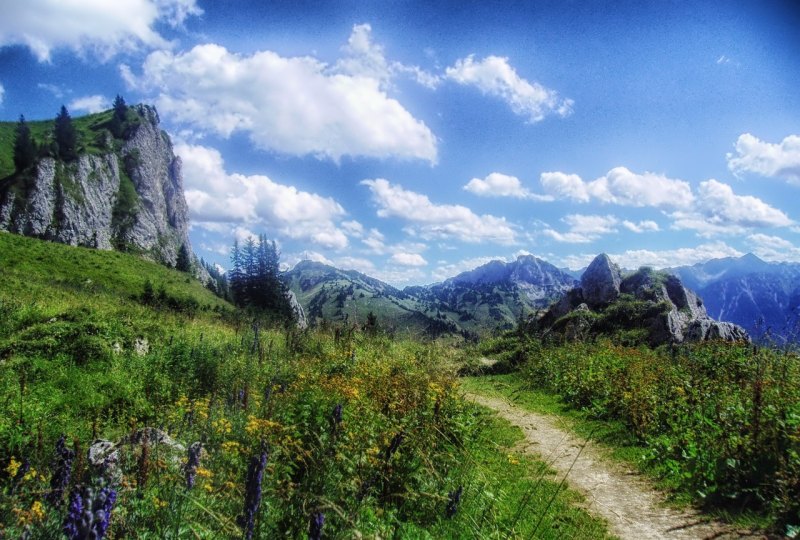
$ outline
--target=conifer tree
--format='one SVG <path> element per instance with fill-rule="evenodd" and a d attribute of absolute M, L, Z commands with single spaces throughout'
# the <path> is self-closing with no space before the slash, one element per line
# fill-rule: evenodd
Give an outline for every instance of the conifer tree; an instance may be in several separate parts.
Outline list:
<path fill-rule="evenodd" d="M 30 129 L 25 120 L 21 114 L 16 127 L 15 135 L 15 139 L 13 151 L 13 158 L 16 171 L 20 172 L 34 163 L 37 151 L 36 145 L 31 135 Z"/>
<path fill-rule="evenodd" d="M 190 272 L 192 268 L 191 261 L 188 249 L 185 243 L 181 245 L 178 253 L 176 261 L 176 269 L 183 272 Z"/>
<path fill-rule="evenodd" d="M 77 144 L 78 140 L 77 133 L 73 124 L 72 120 L 66 107 L 63 104 L 55 119 L 54 130 L 54 138 L 57 148 L 57 156 L 64 161 L 69 161 L 77 158 Z"/>

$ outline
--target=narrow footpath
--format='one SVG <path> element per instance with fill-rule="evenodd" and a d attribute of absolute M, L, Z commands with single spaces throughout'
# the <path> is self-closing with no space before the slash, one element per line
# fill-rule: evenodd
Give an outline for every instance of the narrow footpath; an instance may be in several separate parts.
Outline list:
<path fill-rule="evenodd" d="M 767 537 L 734 529 L 727 525 L 709 520 L 697 512 L 677 510 L 664 505 L 664 496 L 650 485 L 639 473 L 624 468 L 621 464 L 611 463 L 598 446 L 556 426 L 555 417 L 534 413 L 514 405 L 503 399 L 468 393 L 465 397 L 496 412 L 499 416 L 522 429 L 526 438 L 523 451 L 540 455 L 562 478 L 567 475 L 567 484 L 585 495 L 587 510 L 609 521 L 610 532 L 623 539 L 637 540 L 652 539 L 754 539 Z"/>

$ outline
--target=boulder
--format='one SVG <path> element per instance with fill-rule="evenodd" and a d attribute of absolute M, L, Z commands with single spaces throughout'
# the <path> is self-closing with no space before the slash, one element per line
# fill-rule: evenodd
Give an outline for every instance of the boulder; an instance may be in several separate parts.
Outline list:
<path fill-rule="evenodd" d="M 584 300 L 590 307 L 594 308 L 607 305 L 618 298 L 620 291 L 620 286 L 622 279 L 621 272 L 618 266 L 610 260 L 606 254 L 599 254 L 591 263 L 584 273 L 581 279 L 581 287 Z"/>

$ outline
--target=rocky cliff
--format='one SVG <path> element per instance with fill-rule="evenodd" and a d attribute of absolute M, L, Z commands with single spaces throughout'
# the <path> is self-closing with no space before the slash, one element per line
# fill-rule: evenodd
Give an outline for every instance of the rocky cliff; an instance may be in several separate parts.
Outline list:
<path fill-rule="evenodd" d="M 176 264 L 181 247 L 185 246 L 191 258 L 191 248 L 188 236 L 188 210 L 183 191 L 180 159 L 174 155 L 169 136 L 159 128 L 159 118 L 156 109 L 144 104 L 129 108 L 125 131 L 116 139 L 110 133 L 102 113 L 89 125 L 88 134 L 92 139 L 84 144 L 76 160 L 65 162 L 49 157 L 40 158 L 32 167 L 4 180 L 0 187 L 0 229 L 68 244 L 104 249 L 120 249 L 142 253 L 147 257 L 171 266 Z"/>
<path fill-rule="evenodd" d="M 582 276 L 580 284 L 552 306 L 539 321 L 539 326 L 572 339 L 594 334 L 605 334 L 615 336 L 625 341 L 644 342 L 654 345 L 716 339 L 731 341 L 750 341 L 747 331 L 734 323 L 716 321 L 709 317 L 701 299 L 692 291 L 685 287 L 677 276 L 645 267 L 623 278 L 621 271 L 604 253 L 594 259 Z"/>

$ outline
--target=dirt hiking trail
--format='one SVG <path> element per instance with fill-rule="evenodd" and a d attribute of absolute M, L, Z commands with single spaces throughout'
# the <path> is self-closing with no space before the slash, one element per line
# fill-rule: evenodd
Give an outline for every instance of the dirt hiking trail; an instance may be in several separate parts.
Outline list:
<path fill-rule="evenodd" d="M 697 512 L 672 509 L 664 505 L 664 496 L 653 488 L 641 475 L 609 460 L 600 447 L 558 427 L 554 417 L 531 412 L 514 405 L 503 399 L 467 393 L 466 398 L 493 410 L 501 417 L 522 429 L 525 434 L 523 452 L 539 454 L 558 474 L 559 479 L 568 473 L 567 484 L 585 494 L 587 510 L 608 520 L 611 533 L 625 540 L 664 539 L 754 539 L 767 537 L 747 531 L 740 531 L 721 523 L 710 521 Z"/>

